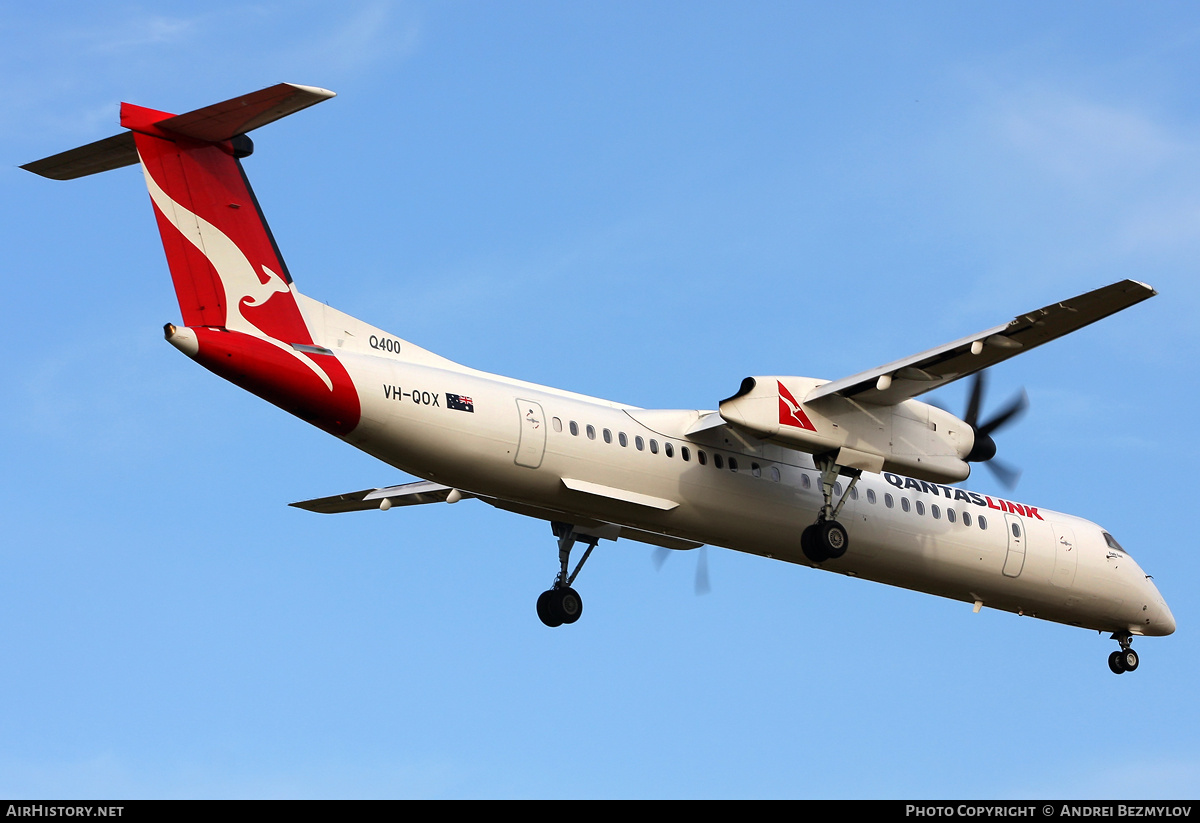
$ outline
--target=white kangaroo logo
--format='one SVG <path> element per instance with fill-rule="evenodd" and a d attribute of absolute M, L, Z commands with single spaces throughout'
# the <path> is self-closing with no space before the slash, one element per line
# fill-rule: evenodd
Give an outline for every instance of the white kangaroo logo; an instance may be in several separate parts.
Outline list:
<path fill-rule="evenodd" d="M 173 225 L 212 263 L 223 285 L 226 298 L 226 329 L 249 334 L 265 341 L 294 357 L 315 373 L 332 392 L 333 384 L 329 376 L 312 361 L 281 341 L 272 338 L 244 317 L 241 310 L 243 303 L 249 307 L 262 306 L 276 293 L 289 293 L 291 289 L 280 276 L 263 265 L 263 272 L 267 278 L 267 284 L 261 281 L 251 262 L 233 240 L 206 220 L 172 199 L 157 183 L 143 162 L 142 166 L 152 200 Z"/>

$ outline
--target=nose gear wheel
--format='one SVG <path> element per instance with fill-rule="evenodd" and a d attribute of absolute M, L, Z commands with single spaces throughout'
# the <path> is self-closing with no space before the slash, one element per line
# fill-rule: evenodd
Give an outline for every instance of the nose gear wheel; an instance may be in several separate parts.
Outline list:
<path fill-rule="evenodd" d="M 1121 649 L 1110 654 L 1108 660 L 1108 664 L 1111 671 L 1116 674 L 1135 671 L 1139 667 L 1140 660 L 1137 652 L 1132 649 L 1132 636 L 1127 633 L 1113 633 L 1112 638 L 1120 643 Z"/>

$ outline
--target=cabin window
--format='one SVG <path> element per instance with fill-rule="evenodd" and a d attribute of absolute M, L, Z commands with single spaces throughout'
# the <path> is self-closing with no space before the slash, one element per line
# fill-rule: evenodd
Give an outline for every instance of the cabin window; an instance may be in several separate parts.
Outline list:
<path fill-rule="evenodd" d="M 682 446 L 680 450 L 681 457 L 684 462 L 690 461 L 690 451 L 688 447 Z"/>
<path fill-rule="evenodd" d="M 596 431 L 594 425 L 588 424 L 586 428 L 586 432 L 588 439 L 592 440 L 596 440 Z"/>
<path fill-rule="evenodd" d="M 713 455 L 714 466 L 720 470 L 724 467 L 724 463 L 722 455 L 717 453 Z"/>
<path fill-rule="evenodd" d="M 569 429 L 572 436 L 578 436 L 579 432 L 579 428 L 577 422 L 572 420 L 569 424 Z"/>
<path fill-rule="evenodd" d="M 552 417 L 552 426 L 554 431 L 560 433 L 562 430 L 562 423 L 561 419 L 557 417 Z"/>
<path fill-rule="evenodd" d="M 876 492 L 872 489 L 868 489 L 866 495 L 868 503 L 875 504 L 877 501 Z"/>
<path fill-rule="evenodd" d="M 628 447 L 628 438 L 625 432 L 620 432 L 618 435 L 618 442 L 621 447 Z"/>
<path fill-rule="evenodd" d="M 956 522 L 956 514 L 955 510 L 951 509 L 947 509 L 946 514 L 947 520 L 951 523 Z"/>
<path fill-rule="evenodd" d="M 978 525 L 981 530 L 987 530 L 987 521 L 985 516 L 979 514 L 978 519 Z"/>
<path fill-rule="evenodd" d="M 1012 535 L 1018 539 L 1021 535 L 1019 524 L 1014 521 L 1011 525 Z"/>
<path fill-rule="evenodd" d="M 850 490 L 850 494 L 851 500 L 858 500 L 859 496 L 858 492 L 857 487 L 852 487 Z"/>
<path fill-rule="evenodd" d="M 612 435 L 611 431 L 607 428 L 602 431 L 604 442 L 610 444 L 613 442 Z"/>
<path fill-rule="evenodd" d="M 659 450 L 659 446 L 657 440 L 652 438 L 649 442 L 650 446 L 650 452 L 653 454 L 657 454 Z"/>
<path fill-rule="evenodd" d="M 762 474 L 761 468 L 759 464 L 752 462 L 751 466 L 751 470 L 753 477 L 760 478 Z"/>
<path fill-rule="evenodd" d="M 776 466 L 772 466 L 770 470 L 771 478 L 773 482 L 780 482 L 781 478 L 780 469 Z"/>
<path fill-rule="evenodd" d="M 964 512 L 962 516 L 962 521 L 964 526 L 969 527 L 971 526 L 971 516 L 969 512 Z"/>
<path fill-rule="evenodd" d="M 885 493 L 884 499 L 885 501 L 885 506 L 890 509 L 894 507 L 894 501 L 893 496 L 889 493 Z"/>
<path fill-rule="evenodd" d="M 702 450 L 697 450 L 697 459 L 700 465 L 707 465 L 707 457 L 706 453 Z"/>
<path fill-rule="evenodd" d="M 918 500 L 915 504 L 916 512 L 919 516 L 923 516 L 925 513 L 925 506 L 922 501 Z"/>
<path fill-rule="evenodd" d="M 801 484 L 803 488 L 808 489 L 811 487 L 811 480 L 809 476 L 805 473 L 801 475 Z"/>
<path fill-rule="evenodd" d="M 910 502 L 908 498 L 904 497 L 901 500 L 901 507 L 904 512 L 910 512 L 911 508 Z"/>
<path fill-rule="evenodd" d="M 638 451 L 644 450 L 645 444 L 643 438 L 640 436 L 635 436 L 635 446 Z"/>
<path fill-rule="evenodd" d="M 931 505 L 931 514 L 934 520 L 939 520 L 941 517 L 941 511 L 939 505 L 933 504 L 935 505 Z"/>
<path fill-rule="evenodd" d="M 840 482 L 834 482 L 834 494 L 839 496 L 842 492 L 842 487 Z"/>
<path fill-rule="evenodd" d="M 667 457 L 670 458 L 674 456 L 674 448 L 672 443 L 666 442 L 664 445 L 664 452 Z"/>
<path fill-rule="evenodd" d="M 729 469 L 733 472 L 738 472 L 738 463 L 736 457 L 730 457 L 728 461 L 729 465 Z"/>

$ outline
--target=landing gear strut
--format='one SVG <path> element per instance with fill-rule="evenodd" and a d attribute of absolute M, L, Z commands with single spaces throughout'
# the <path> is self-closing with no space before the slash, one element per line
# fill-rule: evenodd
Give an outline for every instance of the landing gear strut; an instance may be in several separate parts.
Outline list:
<path fill-rule="evenodd" d="M 805 528 L 801 535 L 801 547 L 806 557 L 815 564 L 844 556 L 850 542 L 846 530 L 836 519 L 842 508 L 861 476 L 861 470 L 845 468 L 838 465 L 831 455 L 814 456 L 816 465 L 820 472 L 820 482 L 824 502 L 816 523 Z M 833 503 L 834 485 L 840 473 L 844 473 L 852 479 L 835 507 Z"/>
<path fill-rule="evenodd" d="M 582 614 L 582 601 L 579 595 L 571 586 L 586 561 L 599 540 L 597 536 L 577 534 L 572 525 L 553 521 L 552 530 L 558 542 L 560 570 L 551 589 L 544 592 L 537 598 L 537 613 L 542 622 L 549 627 L 555 627 L 576 622 Z M 587 545 L 587 549 L 574 570 L 568 575 L 570 552 L 577 541 Z"/>
<path fill-rule="evenodd" d="M 1116 674 L 1135 671 L 1139 664 L 1139 655 L 1131 648 L 1132 636 L 1128 633 L 1114 633 L 1110 638 L 1119 641 L 1121 649 L 1110 654 L 1108 662 L 1111 671 Z"/>

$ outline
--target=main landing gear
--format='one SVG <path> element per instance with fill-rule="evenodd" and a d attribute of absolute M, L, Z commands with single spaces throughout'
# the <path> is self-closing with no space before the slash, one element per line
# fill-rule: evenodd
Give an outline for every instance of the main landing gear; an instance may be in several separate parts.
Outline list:
<path fill-rule="evenodd" d="M 842 557 L 848 548 L 849 541 L 846 529 L 835 519 L 861 476 L 861 470 L 844 468 L 835 463 L 833 456 L 816 456 L 814 460 L 820 473 L 821 488 L 824 502 L 816 523 L 805 528 L 801 535 L 801 547 L 805 556 L 815 564 Z M 845 473 L 852 479 L 835 507 L 833 503 L 834 485 L 840 473 Z"/>
<path fill-rule="evenodd" d="M 576 622 L 582 614 L 582 600 L 571 585 L 599 540 L 597 536 L 577 534 L 572 525 L 553 521 L 552 526 L 553 532 L 558 541 L 559 551 L 560 570 L 551 589 L 544 592 L 537 599 L 537 613 L 542 622 L 549 627 L 555 627 Z M 572 573 L 568 574 L 570 552 L 577 541 L 587 545 L 587 549 Z"/>
<path fill-rule="evenodd" d="M 1108 662 L 1111 671 L 1116 674 L 1135 671 L 1139 664 L 1139 655 L 1131 648 L 1132 636 L 1128 633 L 1114 633 L 1111 638 L 1120 642 L 1121 649 L 1110 654 Z"/>

